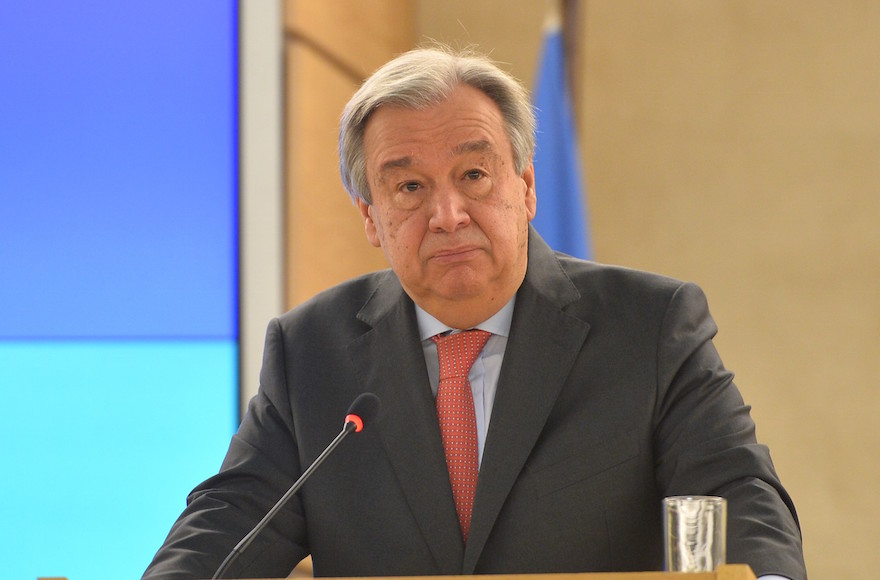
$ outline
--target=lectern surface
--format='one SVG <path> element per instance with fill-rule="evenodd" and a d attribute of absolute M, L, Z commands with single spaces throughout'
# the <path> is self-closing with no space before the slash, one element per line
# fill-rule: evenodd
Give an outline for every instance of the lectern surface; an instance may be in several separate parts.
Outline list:
<path fill-rule="evenodd" d="M 346 580 L 503 580 L 756 580 L 749 566 L 742 564 L 729 564 L 720 566 L 716 572 L 694 573 L 648 572 L 596 573 L 527 574 L 493 575 L 458 576 L 433 576 L 347 578 Z M 247 579 L 251 580 L 274 580 L 272 579 Z"/>
<path fill-rule="evenodd" d="M 619 573 L 580 573 L 562 574 L 482 575 L 476 576 L 384 577 L 372 577 L 360 579 L 350 578 L 345 580 L 414 580 L 418 578 L 426 580 L 755 580 L 754 574 L 747 565 L 737 564 L 735 565 L 722 565 L 716 572 L 698 573 L 635 572 Z M 59 576 L 58 578 L 39 578 L 36 580 L 68 580 Z M 274 580 L 272 579 L 248 579 L 252 580 Z"/>

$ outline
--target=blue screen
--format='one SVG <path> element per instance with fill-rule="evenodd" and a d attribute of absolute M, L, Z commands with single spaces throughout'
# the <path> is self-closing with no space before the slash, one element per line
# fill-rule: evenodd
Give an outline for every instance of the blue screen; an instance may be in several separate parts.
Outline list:
<path fill-rule="evenodd" d="M 6 2 L 0 14 L 0 183 L 0 226 L 1 304 L 11 306 L 0 320 L 0 338 L 83 337 L 232 337 L 236 335 L 236 243 L 236 53 L 234 9 L 230 1 L 90 0 L 86 2 Z"/>
<path fill-rule="evenodd" d="M 217 470 L 238 422 L 237 3 L 233 0 L 45 0 L 38 2 L 4 2 L 0 8 L 0 362 L 0 403 L 6 415 L 0 425 L 4 459 L 0 489 L 0 579 L 20 580 L 57 575 L 77 580 L 139 578 L 183 507 L 187 491 Z"/>
<path fill-rule="evenodd" d="M 3 386 L 2 404 L 8 415 L 0 424 L 0 440 L 4 441 L 4 472 L 0 510 L 3 534 L 0 550 L 0 577 L 12 580 L 33 580 L 38 576 L 60 575 L 72 580 L 139 578 L 183 507 L 187 492 L 219 467 L 236 423 L 237 356 L 235 344 L 225 341 L 59 341 L 0 342 L 0 382 Z"/>

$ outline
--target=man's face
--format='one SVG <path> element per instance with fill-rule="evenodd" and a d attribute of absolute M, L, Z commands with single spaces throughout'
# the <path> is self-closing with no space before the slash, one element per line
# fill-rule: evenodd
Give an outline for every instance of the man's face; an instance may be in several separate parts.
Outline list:
<path fill-rule="evenodd" d="M 372 114 L 364 133 L 367 178 L 374 203 L 357 202 L 365 222 L 367 239 L 382 250 L 409 296 L 420 306 L 447 325 L 462 328 L 473 326 L 494 314 L 513 296 L 524 278 L 527 261 L 528 224 L 536 212 L 533 166 L 518 175 L 514 167 L 512 147 L 504 127 L 503 117 L 496 104 L 481 91 L 462 85 L 443 103 L 421 111 L 382 105 Z"/>

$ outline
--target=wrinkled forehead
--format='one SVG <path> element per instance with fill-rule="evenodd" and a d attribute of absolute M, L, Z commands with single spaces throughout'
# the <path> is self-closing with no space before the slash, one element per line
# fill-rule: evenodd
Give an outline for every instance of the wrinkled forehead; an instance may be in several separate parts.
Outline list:
<path fill-rule="evenodd" d="M 434 152 L 438 155 L 444 156 L 451 160 L 459 158 L 472 159 L 475 155 L 488 161 L 497 158 L 496 148 L 487 140 L 483 139 L 463 141 L 445 151 L 441 149 Z M 376 173 L 380 176 L 400 170 L 412 169 L 419 166 L 423 160 L 416 155 L 410 154 L 405 154 L 398 156 L 389 151 L 388 159 L 383 159 L 381 155 L 377 162 Z"/>
<path fill-rule="evenodd" d="M 503 155 L 508 151 L 512 154 L 512 147 L 500 109 L 491 99 L 476 89 L 462 89 L 436 105 L 420 108 L 390 105 L 384 105 L 376 110 L 367 124 L 364 134 L 364 149 L 370 166 L 375 170 L 399 168 L 411 165 L 417 158 L 433 156 L 454 157 L 477 154 L 484 155 Z"/>

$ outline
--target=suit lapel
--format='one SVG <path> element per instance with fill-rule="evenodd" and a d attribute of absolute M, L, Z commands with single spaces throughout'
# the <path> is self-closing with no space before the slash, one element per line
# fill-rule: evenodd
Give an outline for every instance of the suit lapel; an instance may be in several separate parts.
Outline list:
<path fill-rule="evenodd" d="M 382 401 L 382 408 L 376 423 L 388 457 L 410 509 L 434 557 L 439 574 L 459 574 L 464 552 L 438 427 L 433 397 L 430 388 L 412 302 L 405 294 L 396 278 L 390 273 L 357 316 L 373 328 L 349 345 L 349 353 L 365 390 L 376 393 Z"/>
<path fill-rule="evenodd" d="M 518 293 L 510 334 L 503 362 L 480 473 L 471 528 L 462 573 L 473 574 L 481 553 L 507 497 L 543 429 L 563 385 L 586 338 L 589 324 L 566 314 L 561 308 L 580 297 L 574 285 L 562 271 L 552 251 L 532 232 L 529 243 L 529 265 L 525 282 Z"/>

